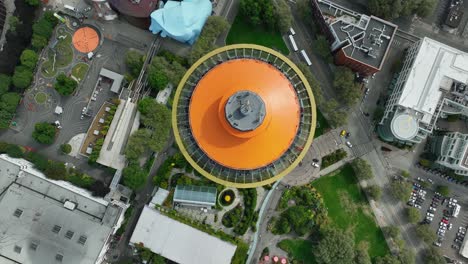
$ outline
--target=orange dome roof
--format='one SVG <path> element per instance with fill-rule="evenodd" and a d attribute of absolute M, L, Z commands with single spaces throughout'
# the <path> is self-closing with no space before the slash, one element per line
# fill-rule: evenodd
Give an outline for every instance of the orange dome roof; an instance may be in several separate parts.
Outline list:
<path fill-rule="evenodd" d="M 219 64 L 206 73 L 199 81 L 191 97 L 189 108 L 189 120 L 193 136 L 200 148 L 213 160 L 224 166 L 234 169 L 247 170 L 259 168 L 270 164 L 279 158 L 291 145 L 296 135 L 300 120 L 300 108 L 297 96 L 291 83 L 278 69 L 267 63 L 252 59 L 236 59 Z M 233 127 L 232 123 L 228 122 L 225 106 L 229 99 L 235 94 L 240 92 L 249 92 L 260 98 L 264 105 L 264 117 L 260 124 L 248 131 L 239 130 Z"/>

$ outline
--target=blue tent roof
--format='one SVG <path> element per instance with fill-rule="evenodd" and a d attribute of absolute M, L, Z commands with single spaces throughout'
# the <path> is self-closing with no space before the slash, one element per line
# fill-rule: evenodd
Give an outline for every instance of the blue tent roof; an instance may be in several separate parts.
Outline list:
<path fill-rule="evenodd" d="M 211 15 L 212 9 L 212 3 L 208 0 L 186 0 L 181 2 L 175 1 L 167 1 L 163 8 L 154 11 L 151 15 L 151 24 L 149 29 L 155 34 L 161 33 L 162 38 L 168 36 L 178 41 L 193 44 L 202 30 L 207 18 Z"/>

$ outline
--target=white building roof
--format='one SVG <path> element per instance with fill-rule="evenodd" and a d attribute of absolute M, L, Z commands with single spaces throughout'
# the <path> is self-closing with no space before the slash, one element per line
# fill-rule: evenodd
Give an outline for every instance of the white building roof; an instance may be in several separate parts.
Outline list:
<path fill-rule="evenodd" d="M 169 195 L 169 191 L 165 189 L 161 188 L 158 188 L 157 192 L 155 194 L 152 199 L 150 203 L 150 205 L 154 206 L 157 205 L 162 205 Z"/>
<path fill-rule="evenodd" d="M 121 100 L 110 126 L 109 130 L 105 138 L 97 163 L 119 170 L 122 170 L 126 164 L 126 160 L 124 152 L 127 141 L 131 133 L 139 127 L 134 128 L 134 119 L 139 117 L 135 115 L 136 111 L 136 105 L 129 100 Z"/>
<path fill-rule="evenodd" d="M 0 263 L 6 263 L 3 258 L 13 260 L 17 263 L 60 263 L 56 261 L 57 255 L 63 256 L 62 263 L 79 264 L 100 263 L 104 255 L 109 236 L 113 233 L 121 216 L 122 210 L 100 198 L 92 197 L 89 192 L 62 181 L 56 181 L 45 178 L 43 174 L 32 168 L 32 164 L 24 160 L 11 158 L 5 155 L 0 155 L 0 226 Z M 65 204 L 75 203 L 76 207 L 72 210 L 65 208 Z M 14 250 L 20 248 L 20 253 Z M 84 243 L 79 243 L 80 239 Z"/>
<path fill-rule="evenodd" d="M 111 86 L 110 90 L 115 93 L 119 93 L 124 76 L 119 74 L 104 68 L 102 68 L 100 72 L 100 75 L 108 78 L 113 80 L 112 86 Z"/>
<path fill-rule="evenodd" d="M 464 83 L 468 83 L 468 54 L 449 46 L 428 38 L 424 38 L 420 46 L 402 91 L 398 104 L 407 108 L 413 109 L 424 114 L 420 121 L 429 124 L 443 93 L 439 89 L 450 89 L 453 80 Z"/>
<path fill-rule="evenodd" d="M 203 263 L 206 264 L 229 264 L 236 250 L 236 246 L 191 227 L 181 223 L 161 214 L 156 210 L 149 207 L 145 206 L 132 235 L 130 242 L 135 244 L 142 243 L 144 247 L 171 260 L 181 264 Z"/>
<path fill-rule="evenodd" d="M 468 236 L 465 236 L 464 242 L 463 243 L 461 247 L 460 248 L 460 252 L 459 250 L 460 255 L 461 255 L 466 258 L 468 258 Z"/>

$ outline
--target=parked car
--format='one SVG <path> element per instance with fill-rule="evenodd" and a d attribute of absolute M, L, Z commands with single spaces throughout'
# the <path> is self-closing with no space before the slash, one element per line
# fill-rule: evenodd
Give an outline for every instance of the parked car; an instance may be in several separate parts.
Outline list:
<path fill-rule="evenodd" d="M 349 141 L 346 141 L 346 145 L 350 148 L 354 147 L 353 146 Z"/>
<path fill-rule="evenodd" d="M 317 163 L 313 162 L 311 162 L 311 165 L 316 168 L 319 168 L 319 165 Z"/>

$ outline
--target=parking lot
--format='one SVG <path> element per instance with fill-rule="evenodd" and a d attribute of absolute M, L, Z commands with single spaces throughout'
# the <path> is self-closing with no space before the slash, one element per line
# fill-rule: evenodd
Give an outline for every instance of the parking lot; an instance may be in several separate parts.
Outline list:
<path fill-rule="evenodd" d="M 432 231 L 436 233 L 437 239 L 434 245 L 441 248 L 441 250 L 446 255 L 452 258 L 460 259 L 459 251 L 465 237 L 466 232 L 466 228 L 468 224 L 468 213 L 466 210 L 466 205 L 464 204 L 455 197 L 444 197 L 440 194 L 432 190 L 432 184 L 427 188 L 422 187 L 420 183 L 423 181 L 428 181 L 429 178 L 420 178 L 419 181 L 414 182 L 411 196 L 407 204 L 408 206 L 412 206 L 419 209 L 421 213 L 421 224 L 429 224 Z"/>

